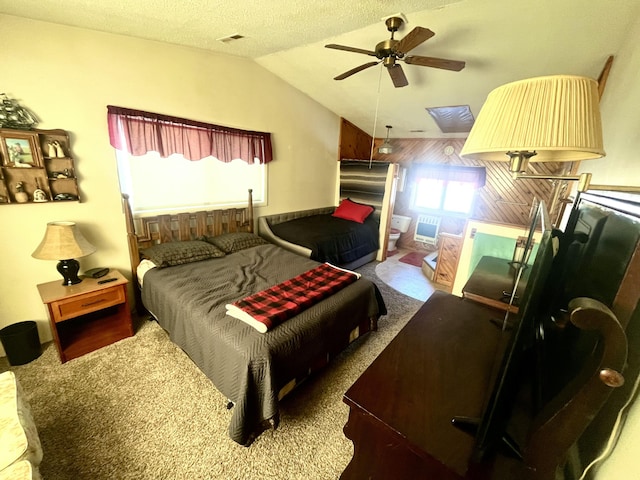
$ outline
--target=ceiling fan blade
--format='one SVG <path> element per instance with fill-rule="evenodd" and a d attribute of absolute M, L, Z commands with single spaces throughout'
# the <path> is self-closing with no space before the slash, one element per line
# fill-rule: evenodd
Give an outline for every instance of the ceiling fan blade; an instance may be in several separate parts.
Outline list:
<path fill-rule="evenodd" d="M 412 30 L 397 43 L 394 49 L 397 53 L 405 54 L 425 41 L 429 39 L 436 34 L 432 31 L 423 27 L 417 26 Z"/>
<path fill-rule="evenodd" d="M 364 54 L 372 56 L 376 56 L 376 52 L 369 50 L 361 49 L 353 47 L 346 46 L 334 44 L 329 44 L 324 46 L 326 47 L 324 48 L 329 48 L 339 50 L 351 52 Z"/>
<path fill-rule="evenodd" d="M 342 80 L 346 78 L 367 68 L 377 65 L 380 62 L 370 62 L 365 64 L 364 64 L 354 68 L 335 77 L 334 76 L 334 80 Z"/>
<path fill-rule="evenodd" d="M 432 57 L 416 56 L 407 56 L 403 58 L 405 63 L 410 64 L 429 67 L 437 68 L 454 71 L 458 71 L 462 70 L 465 66 L 465 62 Z"/>
<path fill-rule="evenodd" d="M 396 64 L 387 67 L 387 69 L 395 87 L 397 88 L 406 86 L 408 85 L 408 81 L 400 64 Z"/>

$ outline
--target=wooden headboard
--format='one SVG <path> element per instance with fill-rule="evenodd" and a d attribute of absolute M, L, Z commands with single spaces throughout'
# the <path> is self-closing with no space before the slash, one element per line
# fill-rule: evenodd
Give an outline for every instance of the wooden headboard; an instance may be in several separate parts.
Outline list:
<path fill-rule="evenodd" d="M 126 224 L 132 275 L 135 285 L 137 285 L 137 275 L 136 270 L 141 260 L 140 255 L 141 250 L 157 244 L 170 242 L 192 240 L 205 235 L 214 236 L 234 232 L 254 232 L 252 190 L 248 189 L 248 205 L 244 208 L 234 208 L 162 215 L 134 218 L 127 193 L 122 195 Z"/>

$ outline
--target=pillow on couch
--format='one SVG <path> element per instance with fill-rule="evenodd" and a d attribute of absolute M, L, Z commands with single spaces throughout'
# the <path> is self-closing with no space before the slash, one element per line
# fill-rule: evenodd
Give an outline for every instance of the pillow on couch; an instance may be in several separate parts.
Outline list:
<path fill-rule="evenodd" d="M 150 260 L 159 268 L 167 267 L 195 262 L 213 258 L 225 257 L 225 253 L 214 245 L 200 240 L 193 240 L 191 241 L 185 241 L 165 243 L 160 244 L 147 248 L 142 251 L 144 257 Z"/>
<path fill-rule="evenodd" d="M 229 254 L 248 248 L 269 243 L 261 237 L 253 233 L 247 232 L 234 232 L 211 237 L 207 236 L 202 239 L 214 245 L 227 254 Z"/>
<path fill-rule="evenodd" d="M 345 198 L 336 209 L 332 216 L 359 223 L 363 223 L 366 219 L 374 210 L 373 206 L 358 203 Z"/>

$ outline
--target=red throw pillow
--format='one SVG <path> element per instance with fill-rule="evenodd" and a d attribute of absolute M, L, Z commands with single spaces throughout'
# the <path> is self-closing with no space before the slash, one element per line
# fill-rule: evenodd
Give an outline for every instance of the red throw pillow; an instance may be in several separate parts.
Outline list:
<path fill-rule="evenodd" d="M 374 208 L 368 205 L 360 204 L 352 201 L 347 198 L 343 200 L 333 213 L 332 216 L 360 223 L 363 223 L 368 216 L 374 211 Z"/>

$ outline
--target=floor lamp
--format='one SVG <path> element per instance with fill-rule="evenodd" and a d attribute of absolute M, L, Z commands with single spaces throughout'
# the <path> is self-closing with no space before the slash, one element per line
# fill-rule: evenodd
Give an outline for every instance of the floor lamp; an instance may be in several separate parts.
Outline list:
<path fill-rule="evenodd" d="M 576 176 L 566 175 L 534 175 L 525 173 L 529 162 L 570 162 L 600 158 L 604 156 L 601 120 L 600 116 L 598 84 L 596 80 L 582 76 L 556 75 L 528 79 L 510 83 L 497 88 L 490 93 L 477 118 L 461 151 L 461 157 L 485 161 L 508 161 L 513 179 L 541 179 L 557 181 L 578 181 L 577 190 L 582 192 L 595 187 L 591 182 L 591 174 L 585 173 Z M 551 198 L 549 211 L 554 212 L 558 198 L 557 189 Z"/>

